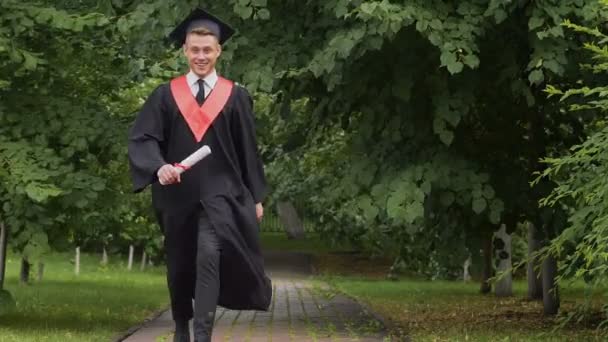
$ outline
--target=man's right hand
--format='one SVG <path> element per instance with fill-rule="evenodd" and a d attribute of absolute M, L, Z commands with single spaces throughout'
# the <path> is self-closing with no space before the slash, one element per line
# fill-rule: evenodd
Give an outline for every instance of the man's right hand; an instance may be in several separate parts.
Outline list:
<path fill-rule="evenodd" d="M 178 172 L 177 168 L 170 164 L 166 164 L 159 169 L 157 173 L 158 178 L 161 185 L 168 185 L 178 183 L 181 181 L 179 172 Z"/>

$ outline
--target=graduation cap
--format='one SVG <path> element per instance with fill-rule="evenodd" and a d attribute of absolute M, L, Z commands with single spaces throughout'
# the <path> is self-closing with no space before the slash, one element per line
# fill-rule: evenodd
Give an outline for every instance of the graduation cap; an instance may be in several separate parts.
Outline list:
<path fill-rule="evenodd" d="M 235 32 L 234 29 L 220 19 L 200 8 L 196 8 L 169 34 L 168 38 L 175 43 L 176 47 L 181 47 L 185 42 L 187 34 L 191 32 L 195 29 L 204 28 L 210 31 L 218 38 L 220 44 L 224 44 Z"/>

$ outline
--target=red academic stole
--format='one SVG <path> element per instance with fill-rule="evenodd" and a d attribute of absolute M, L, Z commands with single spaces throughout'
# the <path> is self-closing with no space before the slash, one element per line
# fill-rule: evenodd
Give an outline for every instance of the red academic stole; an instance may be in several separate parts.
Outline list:
<path fill-rule="evenodd" d="M 206 99 L 202 106 L 199 106 L 187 82 L 186 76 L 182 76 L 176 78 L 171 81 L 171 91 L 179 109 L 191 130 L 197 142 L 200 142 L 206 132 L 222 110 L 226 104 L 232 91 L 233 86 L 233 82 L 224 78 L 219 77 L 215 86 Z"/>

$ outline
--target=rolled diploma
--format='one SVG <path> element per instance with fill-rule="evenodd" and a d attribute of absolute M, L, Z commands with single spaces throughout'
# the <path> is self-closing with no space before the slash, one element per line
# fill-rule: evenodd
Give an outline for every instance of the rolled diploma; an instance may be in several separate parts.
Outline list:
<path fill-rule="evenodd" d="M 180 167 L 176 169 L 180 175 L 182 173 L 193 166 L 201 160 L 211 154 L 211 151 L 208 145 L 204 145 L 182 161 L 180 164 L 181 165 L 187 168 L 185 169 Z"/>

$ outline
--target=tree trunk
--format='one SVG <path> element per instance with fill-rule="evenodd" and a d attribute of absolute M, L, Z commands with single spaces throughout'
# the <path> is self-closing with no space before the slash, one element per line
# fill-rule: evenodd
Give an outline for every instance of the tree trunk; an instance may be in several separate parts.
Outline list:
<path fill-rule="evenodd" d="M 80 247 L 76 247 L 75 254 L 75 275 L 77 275 L 77 277 L 80 273 Z"/>
<path fill-rule="evenodd" d="M 43 262 L 39 262 L 38 264 L 38 268 L 37 281 L 40 282 L 43 280 L 44 270 L 44 264 Z"/>
<path fill-rule="evenodd" d="M 536 226 L 532 222 L 528 222 L 528 253 L 527 276 L 528 289 L 527 296 L 529 300 L 542 300 L 543 296 L 543 292 L 542 281 L 540 275 L 540 263 L 537 257 L 532 256 L 541 249 L 541 242 L 539 238 Z"/>
<path fill-rule="evenodd" d="M 102 256 L 101 265 L 106 266 L 108 263 L 108 256 L 107 251 L 105 245 L 103 248 Z"/>
<path fill-rule="evenodd" d="M 468 282 L 471 281 L 471 276 L 469 271 L 471 264 L 471 257 L 469 256 L 465 261 L 463 267 L 463 280 L 464 282 Z"/>
<path fill-rule="evenodd" d="M 289 201 L 277 202 L 277 212 L 280 220 L 289 239 L 301 239 L 305 238 L 305 233 L 303 224 L 292 202 Z"/>
<path fill-rule="evenodd" d="M 6 270 L 6 257 L 8 244 L 8 227 L 4 223 L 4 222 L 0 220 L 0 290 L 3 289 Z"/>
<path fill-rule="evenodd" d="M 557 315 L 560 304 L 559 293 L 556 281 L 557 271 L 557 261 L 554 256 L 549 256 L 542 262 L 542 279 L 543 301 L 544 315 Z"/>
<path fill-rule="evenodd" d="M 130 245 L 129 250 L 128 267 L 127 267 L 129 271 L 132 270 L 133 261 L 134 253 L 134 249 L 133 245 Z"/>
<path fill-rule="evenodd" d="M 147 257 L 145 250 L 142 253 L 141 265 L 140 266 L 140 271 L 144 271 L 145 270 Z"/>
<path fill-rule="evenodd" d="M 26 258 L 22 258 L 20 276 L 20 282 L 23 284 L 28 284 L 30 279 L 30 271 L 31 265 L 27 259 Z"/>
<path fill-rule="evenodd" d="M 483 294 L 490 293 L 492 288 L 491 284 L 489 281 L 493 274 L 492 259 L 492 241 L 491 234 L 483 237 L 482 243 L 483 261 L 483 265 L 481 283 L 480 292 Z"/>
<path fill-rule="evenodd" d="M 497 231 L 494 235 L 495 256 L 497 261 L 497 272 L 499 277 L 495 287 L 495 294 L 499 297 L 503 297 L 512 296 L 513 293 L 512 288 L 512 265 L 511 254 L 512 250 L 511 245 L 511 236 L 507 233 L 505 224 L 502 224 L 498 232 Z"/>

